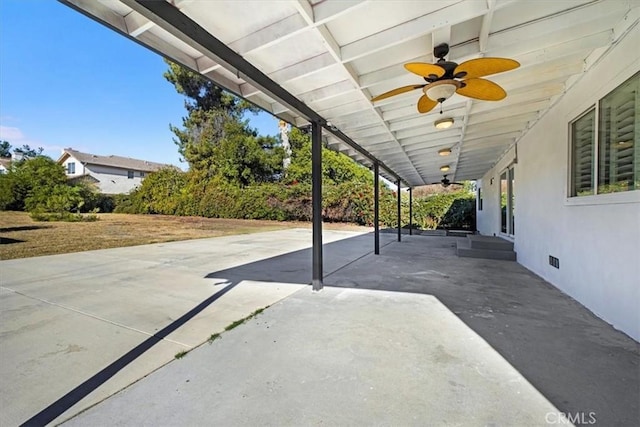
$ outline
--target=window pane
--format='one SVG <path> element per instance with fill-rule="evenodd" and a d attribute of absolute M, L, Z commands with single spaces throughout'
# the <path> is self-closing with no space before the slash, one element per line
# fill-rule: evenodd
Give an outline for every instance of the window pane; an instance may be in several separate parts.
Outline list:
<path fill-rule="evenodd" d="M 595 142 L 595 109 L 592 109 L 571 124 L 572 158 L 572 175 L 571 196 L 581 196 L 593 194 L 594 185 L 593 180 L 593 167 Z"/>
<path fill-rule="evenodd" d="M 640 189 L 640 163 L 638 145 L 638 133 L 636 129 L 640 112 L 638 93 L 640 85 L 640 73 L 638 73 L 605 97 L 600 102 L 599 139 L 598 182 L 598 193 L 607 193 Z"/>

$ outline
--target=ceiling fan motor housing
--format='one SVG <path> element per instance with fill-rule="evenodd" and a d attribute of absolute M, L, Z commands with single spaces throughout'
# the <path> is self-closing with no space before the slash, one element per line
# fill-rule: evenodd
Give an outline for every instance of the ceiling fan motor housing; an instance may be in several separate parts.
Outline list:
<path fill-rule="evenodd" d="M 436 64 L 445 70 L 445 74 L 440 78 L 443 79 L 450 79 L 454 77 L 454 71 L 458 65 L 457 63 L 450 61 L 439 60 Z"/>
<path fill-rule="evenodd" d="M 435 46 L 433 51 L 435 57 L 441 59 L 445 57 L 449 52 L 449 47 L 447 43 L 442 43 L 440 44 Z"/>

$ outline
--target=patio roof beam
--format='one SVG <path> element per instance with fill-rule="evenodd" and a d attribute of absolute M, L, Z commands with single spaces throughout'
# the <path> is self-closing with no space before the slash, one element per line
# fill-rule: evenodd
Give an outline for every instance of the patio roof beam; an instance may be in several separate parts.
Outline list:
<path fill-rule="evenodd" d="M 396 183 L 397 187 L 397 241 L 400 242 L 401 240 L 401 183 L 399 179 Z"/>
<path fill-rule="evenodd" d="M 488 9 L 487 13 L 483 16 L 482 21 L 481 27 L 479 35 L 479 49 L 482 54 L 488 50 L 488 42 L 490 30 L 491 25 L 495 8 L 496 0 L 487 0 L 487 5 Z"/>
<path fill-rule="evenodd" d="M 413 212 L 412 205 L 413 201 L 412 194 L 412 187 L 409 187 L 408 192 L 409 190 L 409 235 L 412 235 L 413 223 L 412 218 Z"/>
<path fill-rule="evenodd" d="M 155 24 L 144 17 L 137 12 L 135 10 L 124 16 L 125 23 L 127 30 L 128 34 L 133 37 L 138 37 L 139 35 L 153 27 Z"/>
<path fill-rule="evenodd" d="M 379 256 L 380 250 L 379 225 L 379 166 L 376 161 L 374 164 L 374 254 Z"/>
<path fill-rule="evenodd" d="M 463 117 L 463 121 L 460 138 L 458 144 L 460 147 L 464 143 L 466 135 L 466 130 L 469 123 L 469 114 L 472 108 L 473 102 L 470 98 L 466 103 L 466 109 L 465 113 Z M 454 164 L 454 168 L 457 170 L 459 166 L 460 157 L 459 155 L 454 158 L 453 162 Z"/>
<path fill-rule="evenodd" d="M 319 292 L 323 287 L 323 260 L 322 237 L 322 128 L 319 122 L 312 122 L 312 227 L 313 231 L 312 238 L 312 289 Z"/>

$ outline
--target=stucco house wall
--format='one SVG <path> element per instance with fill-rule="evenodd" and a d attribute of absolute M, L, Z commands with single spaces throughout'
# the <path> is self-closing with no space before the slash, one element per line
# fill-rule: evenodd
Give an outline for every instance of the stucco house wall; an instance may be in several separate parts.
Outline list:
<path fill-rule="evenodd" d="M 86 171 L 83 164 L 75 158 L 71 156 L 67 158 L 61 163 L 68 177 L 78 177 L 86 174 Z M 75 166 L 75 173 L 70 174 L 69 172 L 68 174 L 69 163 L 73 163 Z"/>
<path fill-rule="evenodd" d="M 485 235 L 500 235 L 500 173 L 515 161 L 515 232 L 514 243 L 519 263 L 542 277 L 584 305 L 600 317 L 640 342 L 640 190 L 592 196 L 569 197 L 570 149 L 569 124 L 607 94 L 638 72 L 640 65 L 636 55 L 628 54 L 637 50 L 640 42 L 640 29 L 635 27 L 575 84 L 544 117 L 540 119 L 524 137 L 479 181 L 484 201 L 482 211 L 478 211 L 478 231 Z M 549 254 L 559 259 L 559 269 L 549 265 Z"/>
<path fill-rule="evenodd" d="M 145 177 L 140 175 L 141 171 L 134 171 L 134 178 L 128 178 L 128 171 L 129 170 L 99 165 L 86 165 L 85 168 L 88 174 L 99 181 L 97 184 L 102 192 L 106 194 L 125 194 L 138 187 L 142 182 Z"/>

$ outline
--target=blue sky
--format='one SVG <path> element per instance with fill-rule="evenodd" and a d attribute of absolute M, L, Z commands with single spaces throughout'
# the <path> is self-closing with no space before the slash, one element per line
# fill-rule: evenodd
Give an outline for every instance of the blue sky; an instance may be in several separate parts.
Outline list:
<path fill-rule="evenodd" d="M 52 0 L 0 0 L 0 139 L 8 141 L 15 147 L 25 144 L 45 149 L 46 154 L 57 160 L 62 148 L 69 147 L 94 154 L 113 154 L 182 166 L 168 124 L 179 125 L 185 113 L 183 99 L 162 76 L 166 66 L 161 57 L 62 4 Z M 251 117 L 251 125 L 265 135 L 275 135 L 277 131 L 277 120 L 266 113 Z"/>

